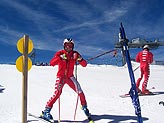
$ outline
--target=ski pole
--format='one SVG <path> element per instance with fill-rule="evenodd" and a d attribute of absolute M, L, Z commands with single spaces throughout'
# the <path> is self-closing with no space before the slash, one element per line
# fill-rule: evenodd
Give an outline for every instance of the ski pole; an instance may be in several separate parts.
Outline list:
<path fill-rule="evenodd" d="M 58 119 L 58 123 L 60 123 L 60 97 L 58 98 L 58 102 L 59 112 L 58 110 L 59 114 Z"/>
<path fill-rule="evenodd" d="M 87 61 L 90 61 L 94 59 L 104 55 L 112 52 L 117 51 L 114 49 L 103 53 L 91 58 L 87 59 Z"/>
<path fill-rule="evenodd" d="M 139 66 L 132 71 L 134 72 L 141 66 Z"/>
<path fill-rule="evenodd" d="M 78 104 L 79 96 L 77 96 L 76 107 L 75 106 L 74 118 L 74 123 L 76 119 L 76 117 L 77 108 Z"/>
<path fill-rule="evenodd" d="M 76 115 L 78 103 L 79 98 L 79 94 L 78 96 L 77 94 L 77 98 L 76 105 L 74 115 L 74 122 L 76 119 Z M 76 62 L 75 75 L 76 81 L 77 79 L 77 62 Z M 78 94 L 78 92 L 76 93 Z"/>

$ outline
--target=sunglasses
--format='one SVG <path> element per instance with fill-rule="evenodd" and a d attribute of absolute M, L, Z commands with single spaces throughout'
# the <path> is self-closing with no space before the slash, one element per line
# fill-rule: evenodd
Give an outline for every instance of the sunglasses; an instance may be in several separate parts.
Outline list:
<path fill-rule="evenodd" d="M 65 43 L 64 46 L 65 47 L 73 48 L 73 44 L 71 43 Z"/>

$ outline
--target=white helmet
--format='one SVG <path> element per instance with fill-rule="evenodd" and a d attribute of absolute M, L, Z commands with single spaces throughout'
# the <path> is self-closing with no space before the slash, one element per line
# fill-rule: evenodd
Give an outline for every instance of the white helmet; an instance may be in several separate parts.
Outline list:
<path fill-rule="evenodd" d="M 66 43 L 73 43 L 74 45 L 74 43 L 73 39 L 69 38 L 66 38 L 65 40 L 64 38 L 63 45 Z"/>
<path fill-rule="evenodd" d="M 149 45 L 144 45 L 143 49 L 147 49 L 150 50 L 150 49 Z"/>
<path fill-rule="evenodd" d="M 65 40 L 64 38 L 63 45 L 65 48 L 65 44 L 70 43 L 72 44 L 72 48 L 74 48 L 74 43 L 73 39 L 69 38 L 66 38 Z"/>

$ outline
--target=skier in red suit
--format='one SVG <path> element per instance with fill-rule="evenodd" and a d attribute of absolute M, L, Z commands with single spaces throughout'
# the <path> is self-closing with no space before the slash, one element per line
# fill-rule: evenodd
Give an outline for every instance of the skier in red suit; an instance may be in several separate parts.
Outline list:
<path fill-rule="evenodd" d="M 148 94 L 152 93 L 148 90 L 147 89 L 147 85 L 150 73 L 149 65 L 153 62 L 153 54 L 149 51 L 150 49 L 149 45 L 145 45 L 143 48 L 143 51 L 139 52 L 136 57 L 136 62 L 139 62 L 140 64 L 140 72 L 141 74 L 136 83 L 136 85 L 138 92 L 141 92 L 140 88 L 139 90 L 140 83 L 143 77 L 144 77 L 144 80 L 142 86 L 142 93 L 144 94 Z"/>
<path fill-rule="evenodd" d="M 77 60 L 78 62 L 81 66 L 86 67 L 87 65 L 86 59 L 85 61 L 78 52 L 73 50 L 74 46 L 74 42 L 72 39 L 68 38 L 66 40 L 65 38 L 63 44 L 64 48 L 63 50 L 59 50 L 50 61 L 50 65 L 53 66 L 58 65 L 58 71 L 56 76 L 56 80 L 55 89 L 53 96 L 50 98 L 45 107 L 45 109 L 46 110 L 42 111 L 42 115 L 41 115 L 43 119 L 49 120 L 53 119 L 52 115 L 50 114 L 51 108 L 52 110 L 53 105 L 60 96 L 62 92 L 63 86 L 66 84 L 71 88 L 79 95 L 81 104 L 82 106 L 83 111 L 84 109 L 85 114 L 89 116 L 89 111 L 87 107 L 87 104 L 85 96 L 78 81 L 77 80 L 74 76 L 73 74 L 74 70 L 74 66 L 76 63 Z"/>

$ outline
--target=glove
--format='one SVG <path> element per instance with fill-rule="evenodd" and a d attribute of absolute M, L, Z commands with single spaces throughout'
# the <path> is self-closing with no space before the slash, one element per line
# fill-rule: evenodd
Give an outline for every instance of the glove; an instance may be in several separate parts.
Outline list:
<path fill-rule="evenodd" d="M 83 59 L 80 54 L 77 59 L 79 61 L 81 61 Z"/>
<path fill-rule="evenodd" d="M 81 55 L 77 53 L 74 53 L 73 55 L 73 59 L 79 61 L 83 60 L 82 59 Z"/>
<path fill-rule="evenodd" d="M 60 58 L 64 60 L 66 60 L 67 59 L 66 54 L 62 54 L 61 56 L 60 54 Z"/>

